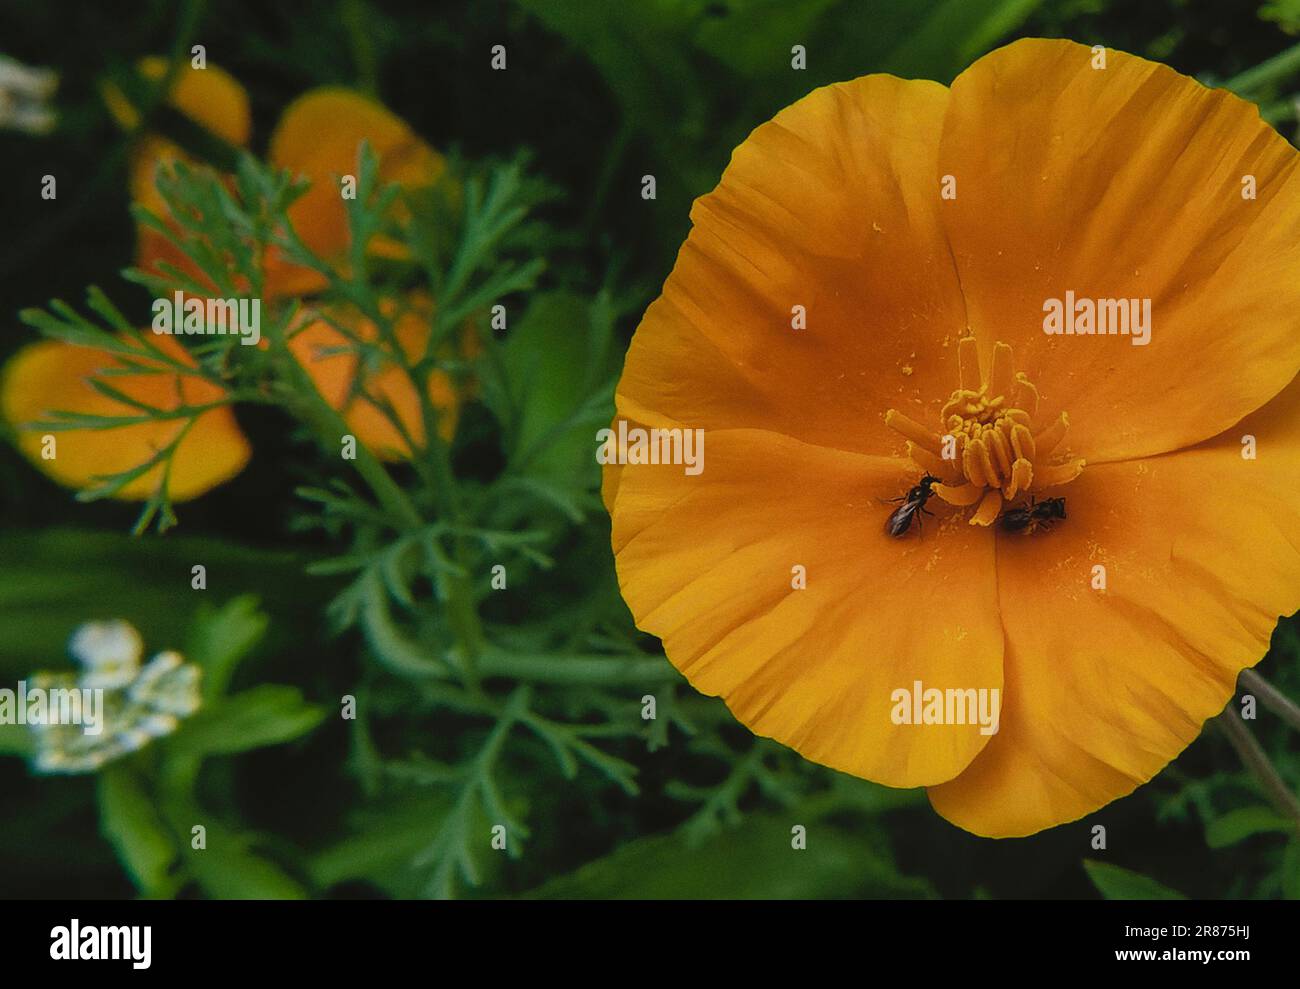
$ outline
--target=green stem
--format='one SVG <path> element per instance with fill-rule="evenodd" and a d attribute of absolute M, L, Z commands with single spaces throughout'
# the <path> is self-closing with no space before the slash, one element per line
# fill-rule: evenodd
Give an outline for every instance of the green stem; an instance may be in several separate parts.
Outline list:
<path fill-rule="evenodd" d="M 1272 685 L 1253 669 L 1244 669 L 1239 676 L 1239 686 L 1257 696 L 1268 710 L 1279 717 L 1295 730 L 1300 731 L 1300 706 Z"/>
<path fill-rule="evenodd" d="M 1300 43 L 1226 81 L 1222 87 L 1239 94 L 1248 93 L 1276 80 L 1284 78 L 1300 71 Z"/>
<path fill-rule="evenodd" d="M 1260 106 L 1260 116 L 1263 121 L 1276 127 L 1280 124 L 1295 120 L 1297 115 L 1296 104 L 1294 98 L 1288 98 L 1271 102 Z"/>
<path fill-rule="evenodd" d="M 618 169 L 622 162 L 635 131 L 631 122 L 625 116 L 607 151 L 583 223 L 584 230 L 590 234 L 594 230 L 604 211 L 605 204 Z"/>
<path fill-rule="evenodd" d="M 339 9 L 339 16 L 346 30 L 357 74 L 357 87 L 371 97 L 378 97 L 378 67 L 374 43 L 368 30 L 368 13 L 364 4 L 357 0 L 343 0 Z"/>
<path fill-rule="evenodd" d="M 486 647 L 480 657 L 479 672 L 484 676 L 502 676 L 524 681 L 562 685 L 569 684 L 639 685 L 650 686 L 675 680 L 678 675 L 665 660 L 653 658 L 625 658 L 613 656 L 578 655 L 533 656 L 513 653 L 495 647 Z"/>
<path fill-rule="evenodd" d="M 1273 766 L 1265 752 L 1231 705 L 1215 719 L 1247 768 L 1253 773 L 1268 797 L 1278 811 L 1295 822 L 1297 831 L 1300 831 L 1300 803 Z"/>
<path fill-rule="evenodd" d="M 327 451 L 336 450 L 336 446 L 350 430 L 342 416 L 322 398 L 305 370 L 289 352 L 281 331 L 271 334 L 271 345 L 291 380 L 292 395 L 288 402 L 291 412 L 311 428 Z M 410 500 L 381 464 L 362 443 L 355 444 L 355 467 L 384 509 L 406 528 L 414 528 L 423 524 L 423 520 Z"/>

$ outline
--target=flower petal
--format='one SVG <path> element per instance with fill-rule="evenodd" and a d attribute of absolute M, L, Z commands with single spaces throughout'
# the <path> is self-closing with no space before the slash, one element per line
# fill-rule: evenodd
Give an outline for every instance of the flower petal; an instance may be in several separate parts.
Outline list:
<path fill-rule="evenodd" d="M 167 104 L 211 133 L 236 146 L 246 146 L 250 138 L 252 121 L 247 92 L 230 74 L 214 65 L 199 70 L 186 63 L 178 71 L 166 100 Z M 129 172 L 131 200 L 163 219 L 170 217 L 166 202 L 156 188 L 155 181 L 158 167 L 179 160 L 196 167 L 198 163 L 172 141 L 154 134 L 142 134 L 132 150 Z M 137 225 L 137 266 L 152 271 L 160 260 L 168 262 L 201 282 L 208 281 L 193 263 L 164 237 L 149 227 Z M 117 87 L 110 84 L 104 87 L 104 100 L 113 116 L 125 127 L 132 130 L 141 123 L 138 110 Z M 159 83 L 167 75 L 168 63 L 164 57 L 150 56 L 138 61 L 137 71 L 143 78 Z"/>
<path fill-rule="evenodd" d="M 378 365 L 363 371 L 356 344 L 329 320 L 318 317 L 291 336 L 288 346 L 331 407 L 343 412 L 346 423 L 361 444 L 384 460 L 410 459 L 410 444 L 378 403 L 388 403 L 406 433 L 417 446 L 424 443 L 425 434 L 422 409 L 417 390 L 405 370 L 385 354 Z M 439 414 L 438 433 L 448 443 L 454 436 L 460 402 L 451 378 L 441 369 L 431 372 L 428 383 L 429 398 Z M 394 330 L 407 363 L 413 363 L 422 353 L 430 331 L 428 310 L 409 309 L 396 319 Z M 377 327 L 369 320 L 337 314 L 330 317 L 360 342 L 375 343 L 380 335 Z"/>
<path fill-rule="evenodd" d="M 44 340 L 24 348 L 10 360 L 0 381 L 0 410 L 16 432 L 15 443 L 34 465 L 58 482 L 72 488 L 88 488 L 101 478 L 140 466 L 173 440 L 184 426 L 184 419 L 157 421 L 102 430 L 66 430 L 54 432 L 57 456 L 49 461 L 42 457 L 42 432 L 22 429 L 25 424 L 47 419 L 50 412 L 66 411 L 105 416 L 135 416 L 141 411 L 92 389 L 87 380 L 104 370 L 123 367 L 113 355 L 100 350 Z M 248 462 L 251 451 L 228 406 L 201 412 L 174 454 L 168 488 L 173 502 L 194 498 L 237 475 Z M 218 401 L 223 392 L 206 381 L 185 374 L 143 373 L 113 375 L 106 381 L 129 398 L 166 410 Z M 150 498 L 162 478 L 162 464 L 124 486 L 115 496 L 126 501 Z M 170 337 L 159 337 L 153 342 L 169 355 L 193 365 L 187 351 Z M 143 352 L 137 363 L 163 367 Z"/>
<path fill-rule="evenodd" d="M 702 474 L 689 477 L 683 466 L 630 464 L 621 468 L 614 505 L 612 539 L 621 589 L 639 627 L 662 638 L 667 656 L 700 692 L 723 697 L 740 722 L 822 764 L 894 786 L 914 786 L 949 779 L 967 765 L 988 740 L 974 725 L 895 725 L 891 695 L 921 679 L 927 688 L 1000 688 L 1002 637 L 993 578 L 992 533 L 968 526 L 939 506 L 921 534 L 891 539 L 883 529 L 892 507 L 879 501 L 905 491 L 910 469 L 904 461 L 825 449 L 757 429 L 707 432 Z M 796 565 L 805 568 L 807 589 L 794 589 Z"/>
<path fill-rule="evenodd" d="M 1300 335 L 1294 331 L 1296 302 L 1287 289 L 1300 279 L 1300 180 L 1295 149 L 1260 118 L 1256 106 L 1141 58 L 1106 50 L 1104 68 L 1094 68 L 1093 50 L 1070 42 L 1029 39 L 999 49 L 974 63 L 953 82 L 938 167 L 956 179 L 957 198 L 944 202 L 942 213 L 986 366 L 996 341 L 1008 342 L 1043 396 L 1045 422 L 1068 410 L 1072 451 L 1092 464 L 1177 450 L 1214 436 L 1275 396 L 1300 370 Z M 1043 331 L 1046 300 L 1064 300 L 1068 290 L 1080 299 L 1151 299 L 1150 343 L 1134 347 L 1131 336 L 1049 336 Z M 1257 199 L 1242 196 L 1247 175 L 1257 184 Z"/>
<path fill-rule="evenodd" d="M 179 68 L 166 100 L 167 104 L 207 130 L 234 145 L 243 146 L 248 143 L 251 131 L 251 115 L 246 91 L 230 74 L 214 65 L 199 70 L 187 63 Z M 108 84 L 103 89 L 104 101 L 113 117 L 125 128 L 134 129 L 140 125 L 139 111 L 116 85 Z M 168 62 L 161 56 L 149 56 L 138 60 L 137 73 L 150 82 L 160 83 L 167 74 Z"/>
<path fill-rule="evenodd" d="M 624 468 L 624 464 L 618 459 L 603 464 L 601 471 L 601 498 L 607 512 L 613 517 L 617 500 L 619 486 Z M 615 417 L 609 428 L 616 437 L 622 417 Z M 645 428 L 643 424 L 627 421 L 627 427 L 629 431 L 634 428 Z"/>
<path fill-rule="evenodd" d="M 155 185 L 158 168 L 177 161 L 182 161 L 196 168 L 205 168 L 168 140 L 152 135 L 144 135 L 138 142 L 133 152 L 130 174 L 132 202 L 148 209 L 151 213 L 177 229 L 166 201 Z M 160 263 L 164 261 L 216 295 L 216 288 L 193 260 L 159 231 L 142 223 L 137 223 L 136 266 L 143 270 L 161 275 Z"/>
<path fill-rule="evenodd" d="M 357 174 L 359 146 L 363 140 L 369 143 L 379 162 L 379 178 L 412 188 L 434 184 L 446 170 L 446 160 L 416 135 L 407 124 L 382 105 L 352 90 L 325 86 L 302 95 L 286 109 L 272 137 L 269 152 L 270 162 L 309 179 L 312 186 L 289 209 L 290 221 L 305 244 L 321 257 L 330 258 L 343 254 L 349 243 L 346 211 L 339 184 L 340 176 Z M 268 261 L 268 295 L 300 294 L 322 288 L 325 282 L 319 274 L 274 258 Z M 377 241 L 370 247 L 391 255 L 393 244 Z"/>
<path fill-rule="evenodd" d="M 1295 479 L 1300 476 L 1300 381 L 1299 377 L 1278 398 L 1239 426 L 1188 451 L 1123 463 L 1089 466 L 1068 488 L 1068 517 L 1047 533 L 1000 537 L 997 549 L 999 596 L 1007 639 L 1005 665 L 1006 691 L 1000 732 L 963 775 L 930 791 L 932 803 L 942 815 L 969 831 L 988 836 L 1020 836 L 1088 814 L 1150 779 L 1200 733 L 1203 721 L 1221 711 L 1234 692 L 1238 672 L 1264 657 L 1277 619 L 1300 609 L 1300 509 L 1295 498 Z M 1258 442 L 1258 458 L 1244 460 L 1242 438 L 1249 433 Z M 1105 567 L 1106 589 L 1094 590 L 1095 566 Z"/>
<path fill-rule="evenodd" d="M 902 442 L 880 419 L 892 407 L 930 424 L 956 381 L 956 344 L 966 323 L 961 296 L 938 218 L 937 144 L 948 91 L 936 83 L 870 76 L 816 90 L 755 130 L 736 151 L 716 190 L 696 201 L 691 216 L 694 225 L 659 298 L 650 306 L 632 342 L 618 393 L 619 414 L 651 425 L 765 429 L 827 447 L 880 454 L 902 450 Z M 807 327 L 797 330 L 797 307 L 803 307 Z"/>

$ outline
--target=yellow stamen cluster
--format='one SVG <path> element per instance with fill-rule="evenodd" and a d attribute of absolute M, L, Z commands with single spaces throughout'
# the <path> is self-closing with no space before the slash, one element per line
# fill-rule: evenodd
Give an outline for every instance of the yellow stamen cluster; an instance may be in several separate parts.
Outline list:
<path fill-rule="evenodd" d="M 1025 493 L 1067 483 L 1079 475 L 1086 461 L 1068 456 L 1050 460 L 1065 438 L 1069 421 L 1064 411 L 1046 427 L 1034 432 L 1033 419 L 1038 409 L 1039 394 L 1024 373 L 1013 374 L 1012 347 L 1000 342 L 995 345 L 988 379 L 981 378 L 976 340 L 968 336 L 959 342 L 959 385 L 941 410 L 942 435 L 891 408 L 884 421 L 908 440 L 908 453 L 918 467 L 941 480 L 933 489 L 944 501 L 957 506 L 978 505 L 969 522 L 988 526 L 998 517 L 1004 504 Z"/>

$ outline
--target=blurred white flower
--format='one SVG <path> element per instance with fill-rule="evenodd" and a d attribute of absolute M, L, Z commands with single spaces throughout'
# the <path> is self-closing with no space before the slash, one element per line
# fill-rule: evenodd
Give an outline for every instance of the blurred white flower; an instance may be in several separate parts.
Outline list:
<path fill-rule="evenodd" d="M 81 678 L 86 687 L 119 688 L 131 682 L 139 672 L 144 646 L 138 631 L 124 620 L 85 623 L 74 634 L 69 645 L 69 652 L 86 668 Z"/>
<path fill-rule="evenodd" d="M 9 128 L 35 134 L 49 133 L 55 126 L 56 116 L 49 104 L 58 85 L 58 76 L 52 69 L 28 67 L 7 56 L 0 55 L 0 129 Z"/>
<path fill-rule="evenodd" d="M 39 673 L 28 679 L 36 685 L 103 690 L 102 730 L 91 736 L 74 724 L 31 724 L 37 743 L 32 765 L 40 773 L 92 773 L 108 763 L 178 729 L 182 719 L 199 710 L 201 669 L 173 650 L 161 652 L 142 667 L 143 642 L 138 631 L 126 621 L 116 620 L 84 624 L 73 635 L 68 649 L 83 668 L 79 675 Z"/>

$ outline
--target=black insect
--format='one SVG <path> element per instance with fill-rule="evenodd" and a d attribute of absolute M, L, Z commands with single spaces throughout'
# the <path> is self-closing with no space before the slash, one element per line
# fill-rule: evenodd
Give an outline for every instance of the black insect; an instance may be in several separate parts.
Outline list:
<path fill-rule="evenodd" d="M 1010 532 L 1029 534 L 1039 529 L 1050 529 L 1053 522 L 1066 519 L 1065 501 L 1064 497 L 1050 498 L 1038 503 L 1031 497 L 1029 506 L 1010 509 L 998 516 L 998 523 L 1003 530 Z"/>
<path fill-rule="evenodd" d="M 924 506 L 933 494 L 932 485 L 939 482 L 939 478 L 927 474 L 903 496 L 889 500 L 895 502 L 903 502 L 890 515 L 886 523 L 886 531 L 890 536 L 899 537 L 906 535 L 915 520 L 919 532 L 921 528 L 921 514 L 932 515 Z"/>

